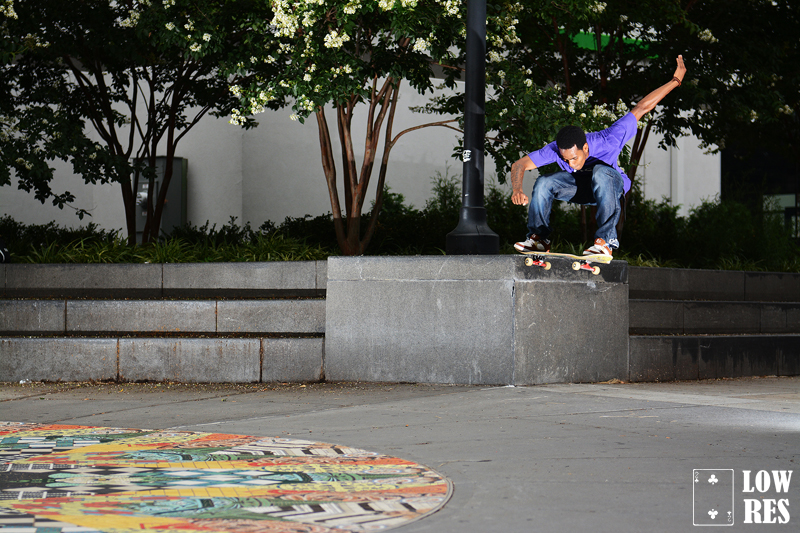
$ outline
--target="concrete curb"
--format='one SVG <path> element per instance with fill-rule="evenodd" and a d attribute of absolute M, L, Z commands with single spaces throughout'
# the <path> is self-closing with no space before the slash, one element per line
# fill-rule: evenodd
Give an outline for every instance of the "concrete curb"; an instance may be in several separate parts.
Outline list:
<path fill-rule="evenodd" d="M 213 298 L 324 297 L 327 278 L 327 261 L 304 261 L 298 262 L 158 264 L 4 264 L 2 296 L 6 298 L 98 298 L 102 299 Z"/>
<path fill-rule="evenodd" d="M 39 381 L 98 381 L 107 380 L 130 381 L 223 382 L 235 383 L 287 381 L 300 382 L 320 381 L 323 377 L 323 350 L 324 342 L 322 338 L 286 338 L 209 339 L 205 338 L 174 339 L 156 338 L 0 338 L 0 381 L 17 382 L 22 380 Z"/>
<path fill-rule="evenodd" d="M 662 268 L 638 267 L 629 267 L 630 298 L 635 299 L 674 300 L 752 301 L 800 302 L 800 273 L 778 273 Z"/>
<path fill-rule="evenodd" d="M 630 336 L 630 381 L 667 381 L 730 378 L 752 376 L 790 376 L 800 374 L 800 335 L 762 336 L 737 335 L 733 336 Z"/>
<path fill-rule="evenodd" d="M 326 301 L 321 299 L 283 300 L 213 300 L 209 301 L 181 300 L 0 300 L 0 335 L 40 335 L 71 334 L 82 335 L 111 334 L 134 335 L 197 334 L 224 334 L 230 335 L 253 334 L 324 334 Z"/>

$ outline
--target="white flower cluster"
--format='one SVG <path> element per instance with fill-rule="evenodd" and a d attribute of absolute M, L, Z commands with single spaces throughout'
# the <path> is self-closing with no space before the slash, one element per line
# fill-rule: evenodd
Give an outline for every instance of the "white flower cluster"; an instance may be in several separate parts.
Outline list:
<path fill-rule="evenodd" d="M 782 113 L 787 114 L 785 115 L 790 115 L 794 113 L 794 110 L 787 104 L 778 110 Z"/>
<path fill-rule="evenodd" d="M 349 41 L 350 37 L 346 33 L 340 35 L 337 30 L 332 30 L 329 34 L 325 36 L 324 41 L 324 46 L 328 48 L 341 48 L 345 42 Z"/>
<path fill-rule="evenodd" d="M 395 0 L 379 0 L 378 4 L 381 10 L 386 11 L 390 10 L 394 7 L 395 3 Z"/>
<path fill-rule="evenodd" d="M 400 0 L 401 4 L 402 7 L 406 8 L 408 7 L 413 8 L 417 6 L 418 1 L 416 0 Z"/>
<path fill-rule="evenodd" d="M 308 28 L 310 27 L 316 22 L 315 13 L 311 11 L 307 11 L 303 17 L 303 19 L 302 23 L 303 27 Z"/>
<path fill-rule="evenodd" d="M 352 73 L 353 71 L 352 67 L 349 65 L 343 65 L 345 66 L 336 67 L 331 69 L 332 77 L 336 78 L 343 73 L 348 74 Z"/>
<path fill-rule="evenodd" d="M 8 18 L 17 19 L 18 17 L 15 11 L 14 12 L 13 0 L 4 0 L 2 4 L 0 4 L 0 14 L 1 14 Z"/>
<path fill-rule="evenodd" d="M 206 42 L 210 42 L 211 38 L 211 35 L 208 33 L 204 33 L 203 37 L 201 38 Z"/>
<path fill-rule="evenodd" d="M 349 2 L 343 9 L 346 14 L 351 14 L 349 15 L 355 14 L 357 10 L 361 7 L 361 4 L 359 0 L 355 0 L 350 2 Z"/>
<path fill-rule="evenodd" d="M 316 107 L 313 101 L 306 96 L 302 94 L 298 99 L 296 104 L 296 108 L 308 111 L 313 111 Z"/>
<path fill-rule="evenodd" d="M 719 41 L 714 37 L 712 33 L 708 28 L 698 33 L 698 38 L 702 41 L 707 42 L 713 44 Z"/>
<path fill-rule="evenodd" d="M 460 16 L 460 8 L 461 2 L 453 0 L 437 0 L 437 4 L 438 3 L 443 6 L 448 15 L 455 16 L 457 15 Z"/>
<path fill-rule="evenodd" d="M 165 25 L 165 26 L 168 31 L 172 31 L 176 28 L 175 27 L 174 23 L 170 22 Z"/>
<path fill-rule="evenodd" d="M 590 6 L 590 10 L 594 12 L 595 13 L 600 14 L 604 12 L 607 6 L 608 5 L 604 2 L 596 2 L 594 5 Z"/>
<path fill-rule="evenodd" d="M 427 39 L 423 38 L 417 38 L 414 43 L 413 50 L 415 52 L 425 52 L 429 50 L 431 46 L 431 41 L 434 36 L 432 32 Z"/>
<path fill-rule="evenodd" d="M 128 18 L 124 19 L 119 25 L 126 28 L 131 28 L 136 26 L 140 17 L 140 13 L 135 10 L 130 10 Z"/>
<path fill-rule="evenodd" d="M 198 43 L 194 43 L 190 45 L 190 50 L 195 53 L 200 51 L 202 47 L 202 45 Z"/>
<path fill-rule="evenodd" d="M 234 108 L 232 111 L 231 118 L 228 123 L 239 126 L 243 125 L 246 121 L 246 116 L 242 115 L 239 109 Z"/>
<path fill-rule="evenodd" d="M 21 165 L 25 167 L 28 171 L 32 169 L 32 164 L 26 161 L 25 159 L 21 158 L 16 158 L 16 163 Z"/>
<path fill-rule="evenodd" d="M 276 29 L 276 37 L 290 37 L 296 34 L 299 27 L 298 18 L 295 12 L 295 6 L 287 0 L 278 0 L 273 3 L 273 7 L 275 14 L 271 22 Z"/>
<path fill-rule="evenodd" d="M 175 5 L 175 0 L 163 0 L 163 6 L 166 8 L 168 8 Z"/>
<path fill-rule="evenodd" d="M 50 43 L 46 41 L 42 41 L 39 36 L 34 35 L 29 33 L 24 37 L 24 41 L 30 46 L 41 48 L 45 48 L 50 46 Z"/>
<path fill-rule="evenodd" d="M 495 63 L 500 62 L 502 59 L 499 53 L 498 52 L 494 50 L 490 50 L 488 54 L 490 62 Z"/>

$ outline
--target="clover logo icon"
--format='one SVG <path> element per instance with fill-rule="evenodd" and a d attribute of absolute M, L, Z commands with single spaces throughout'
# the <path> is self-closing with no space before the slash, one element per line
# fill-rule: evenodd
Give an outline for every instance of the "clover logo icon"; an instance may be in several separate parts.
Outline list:
<path fill-rule="evenodd" d="M 716 516 L 718 513 L 718 511 L 714 509 L 711 509 L 708 513 L 712 520 L 716 518 Z"/>
<path fill-rule="evenodd" d="M 710 483 L 713 485 L 719 482 L 719 479 L 713 474 L 712 474 L 708 481 Z"/>

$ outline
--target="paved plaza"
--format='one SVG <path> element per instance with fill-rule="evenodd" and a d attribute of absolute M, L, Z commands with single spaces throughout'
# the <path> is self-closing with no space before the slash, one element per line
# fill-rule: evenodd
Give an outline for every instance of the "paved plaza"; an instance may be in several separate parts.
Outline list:
<path fill-rule="evenodd" d="M 550 385 L 525 387 L 487 387 L 348 383 L 249 385 L 30 383 L 0 385 L 0 420 L 33 424 L 167 430 L 179 435 L 191 432 L 262 437 L 276 441 L 308 441 L 361 450 L 424 467 L 447 480 L 449 497 L 438 510 L 398 526 L 397 531 L 438 533 L 562 531 L 591 532 L 695 531 L 694 522 L 717 526 L 730 509 L 731 531 L 797 531 L 800 523 L 800 477 L 786 479 L 800 462 L 800 377 L 769 377 L 668 383 Z M 720 487 L 727 496 L 721 503 L 725 508 L 704 510 L 709 490 Z M 357 525 L 342 523 L 342 530 L 359 530 Z M 787 483 L 776 485 L 781 476 Z"/>

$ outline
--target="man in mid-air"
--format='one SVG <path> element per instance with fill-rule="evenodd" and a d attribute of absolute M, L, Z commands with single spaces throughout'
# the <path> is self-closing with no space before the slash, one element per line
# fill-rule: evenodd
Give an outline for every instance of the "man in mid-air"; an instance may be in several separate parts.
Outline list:
<path fill-rule="evenodd" d="M 522 253 L 549 252 L 551 230 L 549 222 L 553 199 L 574 203 L 597 206 L 596 220 L 598 226 L 593 245 L 584 251 L 584 255 L 600 254 L 612 257 L 612 250 L 619 247 L 616 227 L 622 212 L 621 199 L 631 186 L 631 181 L 619 167 L 617 161 L 624 146 L 636 134 L 638 121 L 651 110 L 670 92 L 681 85 L 686 72 L 682 56 L 677 57 L 677 68 L 672 79 L 646 96 L 628 113 L 606 129 L 598 132 L 584 133 L 578 126 L 566 126 L 560 130 L 554 142 L 519 159 L 511 167 L 512 202 L 517 205 L 528 205 L 528 232 L 525 240 L 514 244 L 515 249 Z M 552 174 L 539 176 L 535 181 L 530 201 L 523 191 L 524 172 L 556 162 L 561 170 Z"/>

